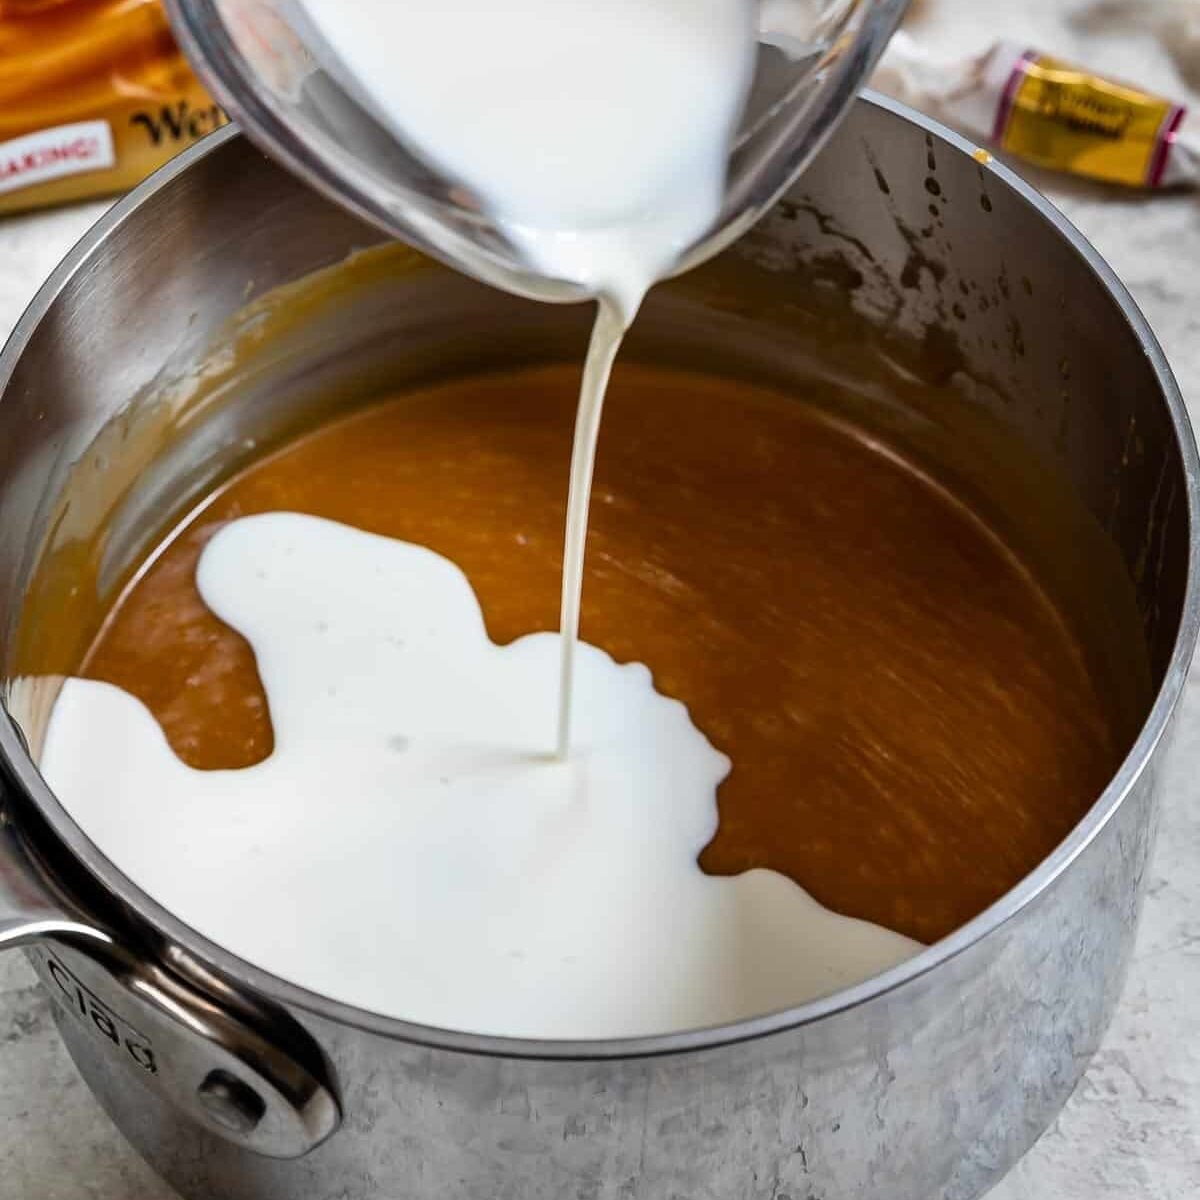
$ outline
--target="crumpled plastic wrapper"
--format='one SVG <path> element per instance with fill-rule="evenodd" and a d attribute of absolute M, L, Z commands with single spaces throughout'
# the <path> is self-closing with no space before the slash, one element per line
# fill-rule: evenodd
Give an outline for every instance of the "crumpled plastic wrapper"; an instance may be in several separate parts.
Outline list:
<path fill-rule="evenodd" d="M 1092 0 L 1074 11 L 1069 19 L 1076 29 L 1086 33 L 1153 34 L 1171 57 L 1184 80 L 1193 88 L 1200 88 L 1200 0 Z"/>
<path fill-rule="evenodd" d="M 227 118 L 193 74 L 174 41 L 158 0 L 0 0 L 0 214 L 125 191 L 201 136 L 224 124 Z"/>

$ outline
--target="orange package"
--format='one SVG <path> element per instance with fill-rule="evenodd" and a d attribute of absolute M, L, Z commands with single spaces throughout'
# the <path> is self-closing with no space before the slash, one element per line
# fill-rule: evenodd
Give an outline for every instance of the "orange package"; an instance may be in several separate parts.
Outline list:
<path fill-rule="evenodd" d="M 226 122 L 225 115 L 196 79 L 174 41 L 158 0 L 0 0 L 0 214 L 125 191 L 195 140 Z"/>

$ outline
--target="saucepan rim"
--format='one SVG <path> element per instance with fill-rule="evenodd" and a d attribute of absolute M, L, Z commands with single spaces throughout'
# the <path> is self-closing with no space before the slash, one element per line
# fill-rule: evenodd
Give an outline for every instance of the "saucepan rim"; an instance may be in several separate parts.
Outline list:
<path fill-rule="evenodd" d="M 638 1038 L 599 1040 L 535 1040 L 473 1034 L 420 1025 L 359 1008 L 281 979 L 213 943 L 167 911 L 109 861 L 74 822 L 45 783 L 11 720 L 0 722 L 0 752 L 15 783 L 48 824 L 53 834 L 86 871 L 169 945 L 177 946 L 220 976 L 294 1008 L 340 1024 L 419 1045 L 474 1054 L 533 1059 L 572 1060 L 615 1059 L 695 1052 L 761 1037 L 812 1023 L 876 999 L 934 970 L 987 937 L 1037 899 L 1097 837 L 1137 783 L 1158 747 L 1184 686 L 1200 624 L 1200 592 L 1197 585 L 1197 515 L 1200 510 L 1200 462 L 1183 398 L 1158 342 L 1131 296 L 1096 250 L 1049 201 L 1000 162 L 993 159 L 986 167 L 996 183 L 1011 189 L 1072 247 L 1119 307 L 1148 360 L 1168 412 L 1185 477 L 1189 543 L 1185 594 L 1173 649 L 1153 705 L 1133 745 L 1097 800 L 1061 844 L 1028 875 L 975 918 L 906 962 L 850 988 L 770 1015 L 713 1027 Z M 0 356 L 0 399 L 27 344 L 66 284 L 82 270 L 107 237 L 178 176 L 240 134 L 231 126 L 213 133 L 152 175 L 105 214 L 59 264 L 21 317 Z M 937 122 L 893 100 L 868 91 L 860 101 L 913 123 L 958 152 L 973 156 L 977 146 Z"/>

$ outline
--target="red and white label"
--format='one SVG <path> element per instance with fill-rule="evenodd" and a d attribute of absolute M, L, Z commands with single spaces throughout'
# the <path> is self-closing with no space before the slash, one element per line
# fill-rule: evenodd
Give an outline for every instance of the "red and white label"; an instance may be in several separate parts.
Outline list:
<path fill-rule="evenodd" d="M 64 177 L 112 167 L 116 161 L 111 128 L 106 121 L 96 120 L 68 124 L 42 130 L 0 143 L 0 194 Z"/>

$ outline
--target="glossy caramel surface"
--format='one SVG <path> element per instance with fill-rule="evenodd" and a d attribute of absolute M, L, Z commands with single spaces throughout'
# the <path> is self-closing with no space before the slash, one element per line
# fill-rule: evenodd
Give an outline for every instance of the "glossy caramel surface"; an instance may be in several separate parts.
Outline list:
<path fill-rule="evenodd" d="M 625 363 L 616 369 L 600 439 L 584 595 L 582 635 L 620 659 L 646 662 L 660 690 L 685 702 L 698 726 L 735 764 L 719 793 L 720 831 L 700 861 L 715 874 L 765 865 L 786 873 L 833 908 L 931 942 L 973 916 L 1027 873 L 1061 840 L 1102 789 L 1120 756 L 1120 740 L 1084 665 L 1080 643 L 1020 561 L 971 511 L 876 440 L 790 397 L 742 383 Z M 83 674 L 118 684 L 148 703 L 181 757 L 200 768 L 246 766 L 271 752 L 270 716 L 248 645 L 204 608 L 193 581 L 198 553 L 222 521 L 274 508 L 307 512 L 430 546 L 463 567 L 479 596 L 491 636 L 498 642 L 557 626 L 565 496 L 577 368 L 553 366 L 456 381 L 405 395 L 325 426 L 257 463 L 219 491 L 159 552 L 122 595 L 83 664 Z"/>

